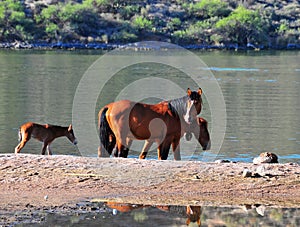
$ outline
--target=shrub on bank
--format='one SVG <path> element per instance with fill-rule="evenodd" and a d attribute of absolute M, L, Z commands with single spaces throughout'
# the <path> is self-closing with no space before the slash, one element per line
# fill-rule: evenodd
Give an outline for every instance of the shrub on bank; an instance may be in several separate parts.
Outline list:
<path fill-rule="evenodd" d="M 108 43 L 112 42 L 119 43 L 132 42 L 152 38 L 170 41 L 180 44 L 213 45 L 234 44 L 246 47 L 249 43 L 260 46 L 272 44 L 286 45 L 290 43 L 300 44 L 300 17 L 297 13 L 300 9 L 300 3 L 294 0 L 290 5 L 284 2 L 279 3 L 274 0 L 270 0 L 268 4 L 261 1 L 206 0 L 197 1 L 193 0 L 156 1 L 150 0 L 145 1 L 113 0 L 82 0 L 60 1 L 56 4 L 51 4 L 51 0 L 49 5 L 42 1 L 34 2 L 27 0 L 8 0 L 0 2 L 0 41 L 5 42 L 23 41 L 36 42 L 40 41 L 55 42 L 99 42 Z"/>

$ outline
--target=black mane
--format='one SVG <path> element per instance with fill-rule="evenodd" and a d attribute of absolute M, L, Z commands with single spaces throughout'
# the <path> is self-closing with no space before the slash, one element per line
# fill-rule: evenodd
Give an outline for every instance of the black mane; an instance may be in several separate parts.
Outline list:
<path fill-rule="evenodd" d="M 186 95 L 186 96 L 179 98 L 171 100 L 168 101 L 168 106 L 171 111 L 174 115 L 183 116 L 185 113 L 186 115 L 187 107 L 187 102 L 190 98 L 190 97 Z"/>
<path fill-rule="evenodd" d="M 190 95 L 187 95 L 183 97 L 171 100 L 168 101 L 168 107 L 174 115 L 181 116 L 185 115 L 187 110 L 187 101 L 189 100 L 198 101 L 202 103 L 202 99 L 200 94 L 198 92 L 194 91 L 192 91 Z"/>

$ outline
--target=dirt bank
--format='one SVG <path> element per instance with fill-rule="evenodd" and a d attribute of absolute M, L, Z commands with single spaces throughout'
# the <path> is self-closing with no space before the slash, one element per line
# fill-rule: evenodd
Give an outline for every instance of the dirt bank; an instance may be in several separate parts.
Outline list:
<path fill-rule="evenodd" d="M 100 201 L 111 200 L 121 202 L 147 204 L 151 205 L 160 204 L 185 205 L 189 204 L 198 205 L 212 205 L 263 204 L 285 207 L 300 207 L 300 166 L 296 164 L 266 164 L 256 165 L 249 163 L 207 163 L 196 161 L 165 161 L 111 158 L 92 158 L 68 156 L 46 156 L 23 154 L 18 155 L 10 154 L 1 154 L 0 159 L 0 209 L 1 213 L 27 209 L 60 206 L 74 204 L 81 201 L 102 200 Z M 248 177 L 242 177 L 243 169 L 248 169 L 252 174 Z"/>

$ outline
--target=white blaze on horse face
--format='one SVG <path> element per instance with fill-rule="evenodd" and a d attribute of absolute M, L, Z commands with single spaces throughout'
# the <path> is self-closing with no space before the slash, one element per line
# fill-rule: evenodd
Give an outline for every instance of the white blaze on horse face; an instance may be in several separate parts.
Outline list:
<path fill-rule="evenodd" d="M 190 124 L 192 121 L 193 117 L 192 116 L 191 117 L 193 108 L 194 101 L 192 100 L 190 100 L 187 105 L 187 110 L 185 116 L 184 114 L 184 119 L 187 124 Z"/>

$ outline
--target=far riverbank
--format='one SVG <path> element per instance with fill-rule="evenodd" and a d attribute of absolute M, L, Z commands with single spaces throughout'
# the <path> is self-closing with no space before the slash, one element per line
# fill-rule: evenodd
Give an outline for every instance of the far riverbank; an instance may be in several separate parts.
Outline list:
<path fill-rule="evenodd" d="M 72 43 L 65 43 L 61 42 L 53 43 L 40 43 L 42 42 L 35 43 L 19 42 L 15 42 L 8 42 L 0 43 L 0 49 L 22 49 L 45 50 L 54 50 L 58 49 L 67 50 L 111 50 L 120 48 L 121 49 L 137 48 L 138 49 L 146 50 L 157 49 L 152 46 L 144 46 L 140 47 L 138 43 L 144 43 L 148 41 L 142 42 L 123 44 L 113 43 L 109 44 L 103 43 L 78 43 L 80 42 Z M 239 46 L 238 44 L 222 45 L 199 45 L 195 44 L 185 45 L 177 45 L 183 48 L 190 50 L 242 50 L 240 51 L 249 50 L 259 51 L 264 50 L 300 50 L 300 44 L 288 44 L 285 46 L 271 46 L 273 47 L 256 46 L 250 43 L 246 46 Z M 175 47 L 175 44 L 169 44 Z M 157 41 L 153 41 L 154 44 Z"/>

